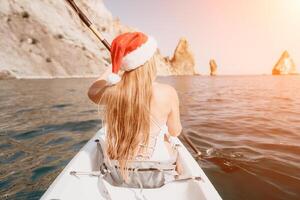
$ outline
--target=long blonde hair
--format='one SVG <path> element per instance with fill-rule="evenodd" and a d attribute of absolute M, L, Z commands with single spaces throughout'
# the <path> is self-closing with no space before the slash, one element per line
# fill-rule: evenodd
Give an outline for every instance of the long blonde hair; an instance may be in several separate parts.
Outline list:
<path fill-rule="evenodd" d="M 110 159 L 118 160 L 120 167 L 122 176 L 126 179 L 127 175 L 126 169 L 130 160 L 133 160 L 139 151 L 140 144 L 148 145 L 150 130 L 150 105 L 152 93 L 152 84 L 156 75 L 156 56 L 154 55 L 148 62 L 134 70 L 130 71 L 126 71 L 123 73 L 121 81 L 115 85 L 107 88 L 102 97 L 102 101 L 105 105 L 104 116 L 104 120 L 106 127 L 106 135 L 107 153 Z"/>

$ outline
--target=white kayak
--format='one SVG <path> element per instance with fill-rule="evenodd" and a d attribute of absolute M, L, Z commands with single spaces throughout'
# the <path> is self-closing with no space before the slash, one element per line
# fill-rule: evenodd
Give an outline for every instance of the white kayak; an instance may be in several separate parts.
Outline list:
<path fill-rule="evenodd" d="M 99 200 L 104 199 L 98 187 L 98 177 L 85 175 L 71 175 L 70 172 L 75 171 L 79 171 L 88 172 L 95 171 L 97 147 L 94 139 L 100 138 L 104 130 L 100 129 L 96 134 L 77 154 L 68 164 L 46 191 L 41 198 L 43 200 L 57 199 L 64 200 Z M 183 181 L 171 182 L 159 188 L 151 189 L 143 189 L 143 193 L 144 199 L 151 200 L 165 199 L 166 198 L 174 200 L 221 200 L 220 196 L 208 178 L 192 156 L 177 137 L 174 142 L 180 145 L 178 149 L 179 153 L 179 161 L 181 164 L 183 169 L 183 173 L 196 177 L 201 177 L 200 180 L 191 179 Z M 104 183 L 110 195 L 112 200 L 131 200 L 140 199 L 138 195 L 140 193 L 140 189 L 126 188 L 113 186 L 104 180 Z"/>

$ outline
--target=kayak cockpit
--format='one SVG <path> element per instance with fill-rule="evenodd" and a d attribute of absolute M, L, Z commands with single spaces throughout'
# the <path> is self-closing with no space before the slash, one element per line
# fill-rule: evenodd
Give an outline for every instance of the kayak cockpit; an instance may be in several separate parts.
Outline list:
<path fill-rule="evenodd" d="M 99 138 L 103 131 L 101 128 L 96 134 L 78 153 L 70 162 L 50 186 L 41 199 L 85 199 L 94 200 L 104 199 L 99 189 L 97 176 L 83 175 L 71 175 L 70 172 L 75 171 L 90 172 L 98 170 L 97 167 L 97 149 L 94 140 Z M 171 182 L 159 188 L 151 189 L 144 189 L 143 194 L 146 199 L 159 199 L 167 197 L 173 200 L 214 199 L 221 199 L 221 198 L 203 171 L 191 155 L 178 139 L 177 140 L 178 144 L 183 146 L 179 150 L 179 161 L 182 166 L 184 173 L 193 176 L 201 177 L 200 180 L 189 179 L 189 180 Z M 140 199 L 140 189 L 127 188 L 112 186 L 108 182 L 104 181 L 104 183 L 112 199 Z"/>

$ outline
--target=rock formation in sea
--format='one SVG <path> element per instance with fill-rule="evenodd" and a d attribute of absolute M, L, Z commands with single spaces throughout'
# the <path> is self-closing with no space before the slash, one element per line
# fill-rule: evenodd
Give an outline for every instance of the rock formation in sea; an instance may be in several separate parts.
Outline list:
<path fill-rule="evenodd" d="M 176 48 L 173 56 L 170 60 L 166 59 L 170 65 L 170 73 L 173 75 L 193 75 L 198 74 L 196 69 L 195 66 L 195 59 L 188 42 L 185 38 L 181 38 Z"/>
<path fill-rule="evenodd" d="M 294 62 L 287 51 L 284 51 L 280 58 L 273 68 L 272 73 L 274 75 L 288 75 L 297 74 L 297 71 L 296 66 Z"/>
<path fill-rule="evenodd" d="M 30 0 L 14 1 L 4 0 L 0 2 L 0 39 L 0 67 L 1 77 L 32 78 L 75 77 L 82 77 L 99 76 L 110 63 L 110 56 L 108 52 L 105 48 L 90 32 L 80 21 L 78 17 L 65 1 L 47 0 Z M 123 32 L 133 30 L 135 30 L 122 24 L 119 20 L 114 18 L 110 12 L 105 6 L 102 0 L 87 0 L 83 1 L 75 0 L 77 4 L 88 16 L 109 42 L 117 35 Z M 193 68 L 194 60 L 189 57 L 191 51 L 182 43 L 170 63 L 167 58 L 164 58 L 158 51 L 160 63 L 158 71 L 158 75 L 167 75 L 184 73 L 193 74 Z M 185 50 L 189 50 L 186 54 Z"/>
<path fill-rule="evenodd" d="M 168 57 L 166 57 L 162 56 L 162 55 L 158 49 L 156 53 L 157 58 L 156 62 L 158 67 L 157 68 L 157 74 L 163 76 L 167 76 L 172 75 L 171 71 L 170 70 L 170 66 L 172 65 L 170 65 Z"/>
<path fill-rule="evenodd" d="M 217 65 L 214 59 L 212 59 L 209 61 L 210 69 L 210 75 L 212 76 L 216 76 L 217 74 Z"/>

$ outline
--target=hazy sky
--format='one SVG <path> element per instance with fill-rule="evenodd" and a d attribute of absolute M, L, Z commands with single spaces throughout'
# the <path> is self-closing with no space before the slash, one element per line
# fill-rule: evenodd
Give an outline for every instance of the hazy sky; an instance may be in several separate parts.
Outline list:
<path fill-rule="evenodd" d="M 208 63 L 210 58 L 215 58 L 219 68 L 218 70 L 219 74 L 260 74 L 265 73 L 270 74 L 273 66 L 277 61 L 284 50 L 287 49 L 298 67 L 298 72 L 300 67 L 300 0 L 187 0 L 130 0 L 126 1 L 114 0 L 104 0 L 105 4 L 115 17 L 119 17 L 122 23 L 137 28 L 142 31 L 155 37 L 158 41 L 159 47 L 164 55 L 172 55 L 179 39 L 182 36 L 187 38 L 196 57 L 197 65 L 201 74 L 208 74 Z"/>

